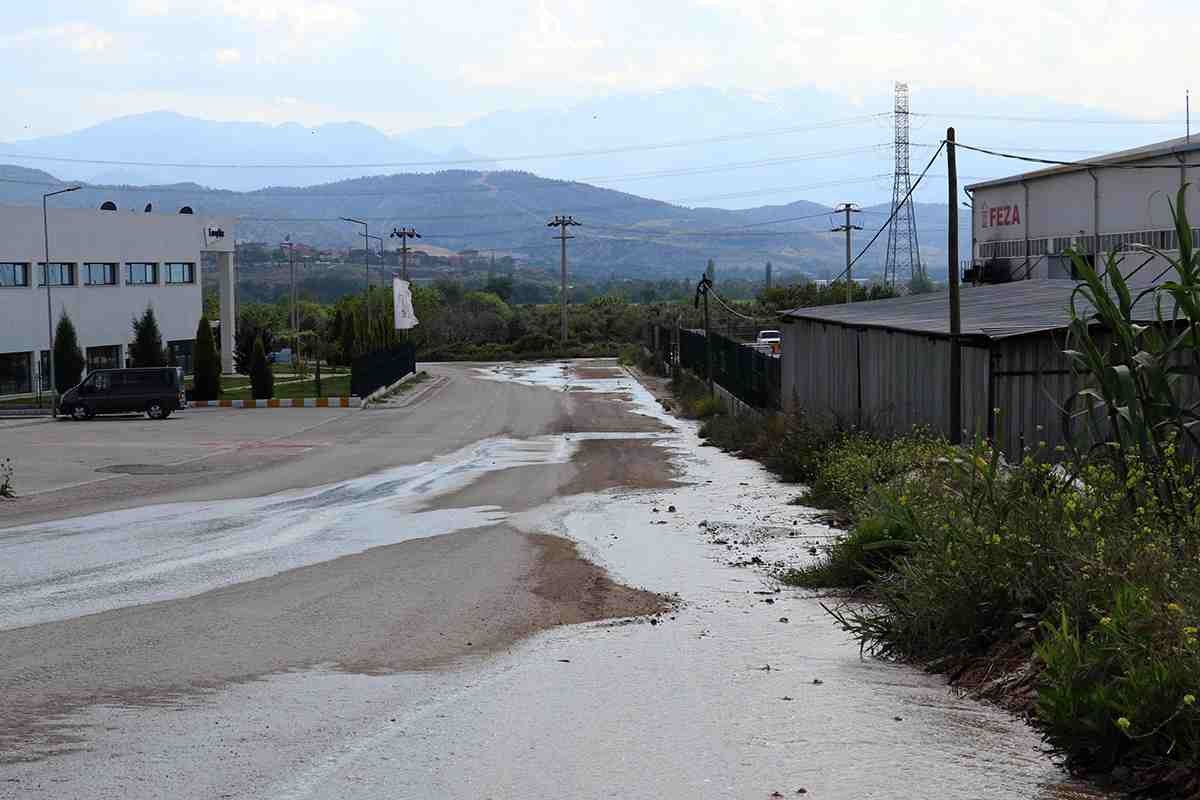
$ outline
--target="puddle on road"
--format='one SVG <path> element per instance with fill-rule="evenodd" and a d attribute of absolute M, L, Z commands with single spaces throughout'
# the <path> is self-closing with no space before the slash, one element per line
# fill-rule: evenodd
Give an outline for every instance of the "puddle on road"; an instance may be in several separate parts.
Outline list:
<path fill-rule="evenodd" d="M 500 506 L 423 510 L 434 497 L 459 490 L 488 473 L 517 467 L 568 463 L 583 440 L 649 438 L 654 435 L 628 433 L 575 433 L 522 439 L 490 438 L 440 458 L 318 488 L 244 499 L 156 505 L 0 530 L 0 630 L 157 601 L 183 597 L 390 544 L 495 524 L 508 517 Z"/>

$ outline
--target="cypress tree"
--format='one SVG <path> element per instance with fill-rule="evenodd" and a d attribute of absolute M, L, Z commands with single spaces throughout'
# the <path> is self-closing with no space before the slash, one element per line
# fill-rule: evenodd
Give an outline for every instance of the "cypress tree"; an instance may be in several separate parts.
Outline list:
<path fill-rule="evenodd" d="M 132 323 L 134 339 L 130 347 L 130 358 L 134 367 L 149 367 L 166 366 L 166 361 L 161 334 L 153 308 L 149 306 L 140 318 L 135 318 Z"/>
<path fill-rule="evenodd" d="M 343 326 L 340 334 L 342 354 L 344 365 L 349 365 L 357 355 L 358 330 L 357 315 L 353 310 L 348 310 L 343 319 Z"/>
<path fill-rule="evenodd" d="M 202 315 L 198 324 L 193 354 L 194 381 L 193 386 L 193 398 L 197 400 L 219 400 L 221 375 L 219 360 L 210 322 L 207 317 Z"/>
<path fill-rule="evenodd" d="M 64 311 L 56 328 L 54 346 L 54 367 L 55 387 L 60 394 L 81 381 L 85 360 L 78 343 L 76 330 L 68 315 Z"/>
<path fill-rule="evenodd" d="M 260 335 L 255 341 L 251 365 L 250 374 L 253 398 L 258 399 L 273 399 L 274 382 L 273 371 L 267 359 L 262 337 Z"/>

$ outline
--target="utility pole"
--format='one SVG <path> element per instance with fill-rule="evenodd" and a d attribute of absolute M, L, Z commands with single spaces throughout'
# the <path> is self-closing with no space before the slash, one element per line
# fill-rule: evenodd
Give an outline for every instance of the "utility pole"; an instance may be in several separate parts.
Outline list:
<path fill-rule="evenodd" d="M 547 227 L 560 227 L 560 232 L 555 238 L 559 238 L 561 245 L 561 273 L 560 292 L 561 314 L 561 329 L 560 334 L 561 344 L 565 346 L 567 338 L 567 254 L 566 245 L 567 239 L 576 237 L 567 234 L 567 226 L 581 226 L 572 216 L 557 215 L 547 223 Z"/>
<path fill-rule="evenodd" d="M 408 248 L 407 241 L 411 238 L 421 238 L 420 234 L 415 231 L 412 227 L 406 228 L 393 228 L 390 238 L 401 238 L 401 249 L 402 267 L 401 276 L 403 280 L 408 281 L 407 257 L 408 253 Z"/>
<path fill-rule="evenodd" d="M 863 227 L 851 224 L 851 213 L 861 213 L 861 209 L 851 203 L 845 203 L 834 210 L 845 214 L 845 221 L 843 225 L 831 229 L 831 232 L 845 232 L 845 272 L 847 283 L 847 303 L 851 303 L 853 299 L 853 289 L 854 285 L 851 268 L 852 262 L 852 249 L 851 238 L 853 230 L 862 230 Z"/>
<path fill-rule="evenodd" d="M 45 253 L 45 261 L 42 272 L 46 291 L 47 306 L 49 383 L 51 394 L 51 403 L 52 417 L 57 417 L 58 411 L 58 401 L 54 357 L 54 325 L 52 311 L 51 290 L 52 282 L 49 249 L 47 201 L 49 197 L 79 190 L 81 186 L 72 186 L 59 190 L 43 194 L 43 222 Z M 41 382 L 39 380 L 39 395 Z"/>
<path fill-rule="evenodd" d="M 949 209 L 948 214 L 948 263 L 950 318 L 950 346 L 951 350 L 949 398 L 950 402 L 950 440 L 952 444 L 960 444 L 962 439 L 962 424 L 961 347 L 960 342 L 961 318 L 958 254 L 959 250 L 958 231 L 958 195 L 955 142 L 955 130 L 951 127 L 947 129 L 946 140 Z M 988 409 L 989 414 L 994 413 L 992 409 Z"/>
<path fill-rule="evenodd" d="M 281 248 L 286 247 L 289 252 L 290 276 L 290 302 L 289 325 L 292 331 L 292 337 L 293 359 L 295 359 L 298 349 L 298 328 L 296 306 L 295 268 L 294 253 L 294 245 L 291 241 L 290 233 L 281 244 Z"/>
<path fill-rule="evenodd" d="M 370 285 L 369 262 L 369 235 L 368 222 L 353 218 L 341 217 L 340 220 L 349 222 L 363 226 L 364 250 L 365 290 L 364 296 L 365 314 L 365 318 L 367 330 L 370 330 L 370 298 L 369 293 Z"/>
<path fill-rule="evenodd" d="M 707 270 L 697 285 L 695 303 L 698 308 L 702 296 L 704 305 L 704 317 L 707 382 L 710 396 L 713 392 L 713 351 L 711 343 L 711 332 L 709 308 L 709 292 L 713 286 L 713 282 Z M 709 265 L 713 264 L 710 259 Z"/>

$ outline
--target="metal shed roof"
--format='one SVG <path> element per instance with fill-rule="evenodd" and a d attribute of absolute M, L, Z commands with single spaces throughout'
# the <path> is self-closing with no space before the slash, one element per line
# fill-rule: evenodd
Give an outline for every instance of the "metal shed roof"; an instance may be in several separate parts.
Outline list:
<path fill-rule="evenodd" d="M 1072 293 L 1078 284 L 1072 280 L 1027 280 L 1004 284 L 963 287 L 961 293 L 961 331 L 964 336 L 1000 339 L 1063 329 L 1069 325 Z M 782 313 L 784 320 L 803 319 L 855 327 L 870 327 L 937 336 L 949 336 L 949 292 L 942 291 L 873 301 L 794 309 Z M 1152 302 L 1148 298 L 1138 305 L 1137 321 L 1151 322 L 1157 319 Z M 1091 308 L 1080 298 L 1075 301 L 1080 311 Z"/>
<path fill-rule="evenodd" d="M 1058 165 L 1042 168 L 1008 177 L 979 182 L 965 187 L 969 192 L 982 188 L 998 186 L 1083 170 L 1095 165 L 1116 165 L 1140 162 L 1177 154 L 1184 154 L 1200 150 L 1200 137 L 1180 137 L 1177 138 L 1086 159 L 1078 164 Z"/>

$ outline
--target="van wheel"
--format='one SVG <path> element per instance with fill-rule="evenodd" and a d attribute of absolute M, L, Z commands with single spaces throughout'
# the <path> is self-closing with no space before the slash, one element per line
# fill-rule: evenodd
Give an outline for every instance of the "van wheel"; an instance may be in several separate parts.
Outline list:
<path fill-rule="evenodd" d="M 146 412 L 148 417 L 153 420 L 159 420 L 166 419 L 170 413 L 160 401 L 151 401 L 146 408 Z"/>
<path fill-rule="evenodd" d="M 73 420 L 78 421 L 83 421 L 88 419 L 92 416 L 87 407 L 81 403 L 77 403 L 72 406 L 70 410 L 70 414 Z"/>

